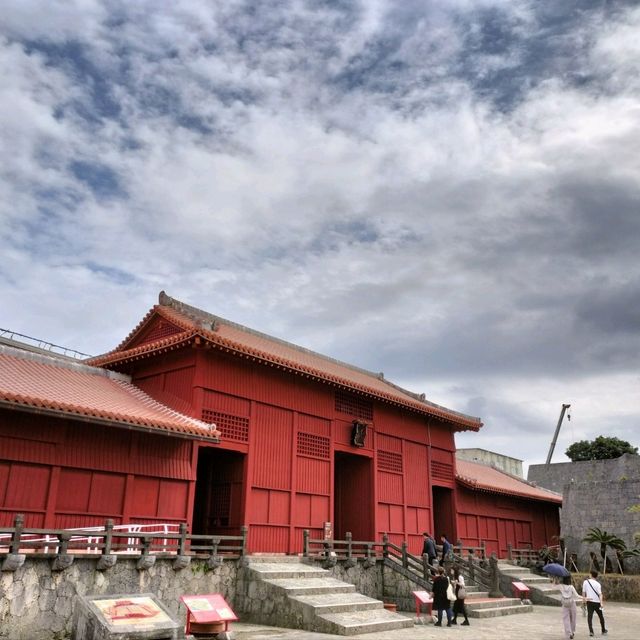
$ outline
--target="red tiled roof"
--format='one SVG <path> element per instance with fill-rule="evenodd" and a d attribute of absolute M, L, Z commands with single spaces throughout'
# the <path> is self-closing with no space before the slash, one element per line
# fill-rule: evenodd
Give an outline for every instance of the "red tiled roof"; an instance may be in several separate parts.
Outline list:
<path fill-rule="evenodd" d="M 211 440 L 218 440 L 220 433 L 215 427 L 175 411 L 153 399 L 130 382 L 127 376 L 78 363 L 71 362 L 0 346 L 0 406 L 19 408 L 24 410 L 53 412 L 76 418 L 83 418 L 120 425 L 159 431 L 178 436 Z"/>
<path fill-rule="evenodd" d="M 458 482 L 467 487 L 474 490 L 500 494 L 503 494 L 562 504 L 562 496 L 552 491 L 531 484 L 523 479 L 518 478 L 493 467 L 461 459 L 456 459 L 456 478 Z"/>
<path fill-rule="evenodd" d="M 447 421 L 459 430 L 478 430 L 482 425 L 480 419 L 451 410 L 426 400 L 423 394 L 414 394 L 387 381 L 382 376 L 330 358 L 226 320 L 185 304 L 161 292 L 160 303 L 152 308 L 138 325 L 115 350 L 87 361 L 96 366 L 108 366 L 149 355 L 154 352 L 169 350 L 201 338 L 213 346 L 231 352 L 243 355 L 265 363 L 338 386 Z M 142 335 L 157 314 L 184 331 L 165 338 L 135 346 L 137 338 Z"/>

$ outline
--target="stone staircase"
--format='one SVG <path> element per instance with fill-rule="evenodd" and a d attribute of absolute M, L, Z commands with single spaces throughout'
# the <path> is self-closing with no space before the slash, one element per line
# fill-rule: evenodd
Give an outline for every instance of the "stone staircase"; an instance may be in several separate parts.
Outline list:
<path fill-rule="evenodd" d="M 465 602 L 469 618 L 488 618 L 523 613 L 527 613 L 533 611 L 533 604 L 525 604 L 518 598 L 480 598 L 468 597 Z"/>
<path fill-rule="evenodd" d="M 519 598 L 488 598 L 488 591 L 480 591 L 479 587 L 469 585 L 466 586 L 467 594 L 465 601 L 467 612 L 469 618 L 486 618 L 531 612 L 534 607 L 530 604 L 523 604 Z"/>
<path fill-rule="evenodd" d="M 281 627 L 302 629 L 339 635 L 349 635 L 387 631 L 413 626 L 413 619 L 385 610 L 382 602 L 356 592 L 354 585 L 333 578 L 328 571 L 304 563 L 300 558 L 288 556 L 249 556 L 239 586 L 244 589 L 244 604 L 243 619 Z"/>
<path fill-rule="evenodd" d="M 561 606 L 561 601 L 560 592 L 558 586 L 553 584 L 548 577 L 539 575 L 527 568 L 512 564 L 505 560 L 498 560 L 498 567 L 500 574 L 500 585 L 503 592 L 508 592 L 511 588 L 511 583 L 515 581 L 522 582 L 530 588 L 530 600 L 535 604 L 539 604 L 555 606 Z"/>

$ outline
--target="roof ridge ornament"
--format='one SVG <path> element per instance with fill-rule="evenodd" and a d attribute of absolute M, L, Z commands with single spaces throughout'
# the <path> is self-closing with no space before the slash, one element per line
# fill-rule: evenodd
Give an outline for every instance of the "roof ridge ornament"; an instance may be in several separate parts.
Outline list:
<path fill-rule="evenodd" d="M 217 320 L 201 310 L 169 296 L 164 290 L 160 292 L 158 301 L 160 306 L 164 306 L 169 307 L 185 315 L 192 320 L 197 328 L 215 332 L 218 331 L 219 326 Z"/>

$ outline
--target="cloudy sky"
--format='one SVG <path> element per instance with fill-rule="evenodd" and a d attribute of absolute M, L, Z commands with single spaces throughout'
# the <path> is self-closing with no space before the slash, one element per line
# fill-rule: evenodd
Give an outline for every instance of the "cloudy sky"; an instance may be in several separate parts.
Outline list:
<path fill-rule="evenodd" d="M 640 6 L 632 0 L 404 0 L 246 1 L 4 0 L 0 29 L 0 326 L 96 355 L 115 346 L 157 300 L 159 290 L 223 317 L 374 371 L 436 402 L 484 419 L 482 433 L 458 436 L 458 445 L 493 449 L 531 463 L 544 462 L 563 401 L 572 404 L 572 420 L 564 426 L 553 461 L 561 461 L 570 442 L 607 433 L 640 445 Z"/>

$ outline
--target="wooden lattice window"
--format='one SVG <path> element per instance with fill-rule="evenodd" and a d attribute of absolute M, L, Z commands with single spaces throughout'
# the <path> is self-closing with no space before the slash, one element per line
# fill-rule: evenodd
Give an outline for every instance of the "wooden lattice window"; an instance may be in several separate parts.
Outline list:
<path fill-rule="evenodd" d="M 220 431 L 223 439 L 232 440 L 240 442 L 248 442 L 249 419 L 245 417 L 241 417 L 228 414 L 208 409 L 203 409 L 202 414 L 202 421 L 215 424 Z"/>
<path fill-rule="evenodd" d="M 377 456 L 377 462 L 378 470 L 396 473 L 403 473 L 403 463 L 401 453 L 379 450 Z"/>
<path fill-rule="evenodd" d="M 159 321 L 142 337 L 141 344 L 152 342 L 180 333 L 183 330 L 169 322 Z"/>
<path fill-rule="evenodd" d="M 433 479 L 447 482 L 452 481 L 454 477 L 453 466 L 452 464 L 445 463 L 436 461 L 432 461 L 431 467 L 432 469 L 432 475 Z"/>
<path fill-rule="evenodd" d="M 335 396 L 335 411 L 347 414 L 361 418 L 369 421 L 373 420 L 373 405 L 372 401 L 365 398 L 354 395 L 342 390 L 337 390 Z"/>
<path fill-rule="evenodd" d="M 299 455 L 309 456 L 324 459 L 330 459 L 330 439 L 326 437 L 308 433 L 298 432 L 297 451 Z"/>

